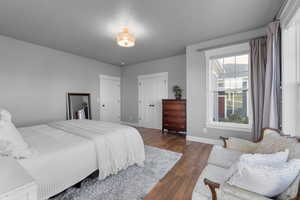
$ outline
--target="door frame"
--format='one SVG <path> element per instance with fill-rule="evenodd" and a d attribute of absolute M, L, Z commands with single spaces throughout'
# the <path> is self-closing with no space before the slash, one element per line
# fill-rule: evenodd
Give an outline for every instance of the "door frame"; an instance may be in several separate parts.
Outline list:
<path fill-rule="evenodd" d="M 141 99 L 142 95 L 141 80 L 148 78 L 164 77 L 166 85 L 165 90 L 166 98 L 168 98 L 168 72 L 160 72 L 162 73 L 157 73 L 142 75 L 140 75 L 137 77 L 138 81 L 138 125 L 141 126 L 142 126 L 141 119 L 142 113 L 143 107 L 142 109 Z M 160 129 L 163 127 L 158 127 L 156 128 Z M 162 113 L 159 114 L 162 116 Z"/>
<path fill-rule="evenodd" d="M 116 76 L 112 76 L 100 74 L 99 77 L 99 99 L 98 103 L 99 109 L 99 120 L 101 120 L 101 108 L 102 110 L 101 106 L 102 104 L 101 89 L 101 81 L 106 79 L 110 80 L 119 81 L 120 83 L 120 98 L 119 102 L 120 106 L 120 112 L 119 110 L 120 116 L 120 122 L 121 120 L 121 77 Z"/>

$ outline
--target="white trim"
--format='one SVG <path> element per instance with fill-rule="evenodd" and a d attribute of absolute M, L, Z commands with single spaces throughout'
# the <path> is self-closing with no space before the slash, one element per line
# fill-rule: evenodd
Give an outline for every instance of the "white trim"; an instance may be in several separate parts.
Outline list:
<path fill-rule="evenodd" d="M 99 76 L 100 80 L 102 79 L 106 79 L 120 81 L 121 78 L 116 76 L 112 76 L 104 75 L 100 74 Z"/>
<path fill-rule="evenodd" d="M 167 79 L 168 79 L 168 72 L 164 72 L 160 73 L 156 73 L 144 75 L 140 75 L 138 76 L 138 80 L 146 78 L 151 78 L 163 76 Z"/>
<path fill-rule="evenodd" d="M 232 45 L 224 47 L 213 49 L 205 51 L 206 58 L 208 58 L 218 56 L 230 55 L 240 54 L 242 52 L 249 52 L 250 50 L 249 44 L 247 43 L 242 43 L 240 44 Z"/>
<path fill-rule="evenodd" d="M 132 126 L 139 127 L 139 123 L 135 123 L 123 121 L 120 121 L 121 124 L 128 125 Z"/>
<path fill-rule="evenodd" d="M 215 145 L 223 145 L 223 142 L 221 140 L 208 138 L 200 137 L 191 136 L 187 135 L 186 138 L 186 140 L 190 141 L 203 143 Z"/>
<path fill-rule="evenodd" d="M 252 132 L 252 130 L 249 125 L 243 124 L 234 123 L 220 122 L 207 122 L 206 127 L 209 128 L 219 129 L 228 130 L 237 131 L 250 132 L 248 133 Z"/>
<path fill-rule="evenodd" d="M 279 14 L 279 20 L 280 18 L 282 28 L 287 28 L 291 25 L 292 19 L 295 15 L 300 6 L 300 1 L 298 0 L 287 0 L 287 2 L 285 4 L 283 10 L 282 8 Z"/>
<path fill-rule="evenodd" d="M 141 124 L 142 109 L 141 100 L 142 94 L 141 85 L 140 81 L 143 79 L 151 78 L 162 77 L 164 78 L 165 84 L 165 90 L 164 88 L 165 96 L 166 100 L 168 97 L 168 72 L 160 72 L 162 73 L 157 73 L 142 75 L 140 75 L 137 77 L 138 81 L 138 126 L 143 126 L 142 122 Z M 160 129 L 163 127 L 157 127 L 156 128 Z"/>
<path fill-rule="evenodd" d="M 205 51 L 206 61 L 206 87 L 207 105 L 206 122 L 206 126 L 209 128 L 215 128 L 232 130 L 239 131 L 251 132 L 252 128 L 252 116 L 251 109 L 248 108 L 251 106 L 250 91 L 251 91 L 250 84 L 248 84 L 248 96 L 247 94 L 248 100 L 247 109 L 249 116 L 249 124 L 228 123 L 226 122 L 216 122 L 212 121 L 213 109 L 211 102 L 213 102 L 212 96 L 211 93 L 211 74 L 210 59 L 213 58 L 231 55 L 236 55 L 248 53 L 249 55 L 250 49 L 249 44 L 247 43 L 241 43 L 243 44 L 232 45 L 220 48 Z M 249 71 L 249 83 L 250 81 L 250 69 Z"/>
<path fill-rule="evenodd" d="M 230 45 L 239 43 L 243 43 L 257 37 L 265 36 L 266 34 L 266 28 L 264 27 L 256 29 L 255 29 L 245 32 L 234 34 L 210 40 L 195 44 L 189 45 L 187 47 L 187 51 L 203 51 L 214 48 L 218 48 L 218 47 Z"/>

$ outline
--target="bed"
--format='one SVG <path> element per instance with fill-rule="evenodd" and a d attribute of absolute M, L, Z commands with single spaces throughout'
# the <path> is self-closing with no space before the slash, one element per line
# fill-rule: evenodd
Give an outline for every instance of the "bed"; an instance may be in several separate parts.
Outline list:
<path fill-rule="evenodd" d="M 115 174 L 129 166 L 136 164 L 142 166 L 145 160 L 144 143 L 139 133 L 136 129 L 131 127 L 113 123 L 88 120 L 71 120 L 67 121 L 61 121 L 43 125 L 20 128 L 18 129 L 27 143 L 38 152 L 31 158 L 17 160 L 28 172 L 35 180 L 38 185 L 38 199 L 43 200 L 47 199 L 61 192 L 79 182 L 94 172 L 99 170 L 99 180 L 103 179 L 110 175 Z"/>
<path fill-rule="evenodd" d="M 80 136 L 94 142 L 96 148 L 97 160 L 99 172 L 99 180 L 103 179 L 110 175 L 118 173 L 120 170 L 125 169 L 129 166 L 136 164 L 142 166 L 145 159 L 144 144 L 141 136 L 135 128 L 119 124 L 100 121 L 86 120 L 69 120 L 65 121 L 55 122 L 47 125 L 52 127 L 72 134 L 73 135 Z"/>
<path fill-rule="evenodd" d="M 93 142 L 84 138 L 73 135 L 46 125 L 39 125 L 30 127 L 20 128 L 18 129 L 23 136 L 25 140 L 37 153 L 31 158 L 18 160 L 18 161 L 34 179 L 38 185 L 38 199 L 43 200 L 47 199 L 61 192 L 79 182 L 91 174 L 98 169 L 96 158 L 95 146 Z"/>

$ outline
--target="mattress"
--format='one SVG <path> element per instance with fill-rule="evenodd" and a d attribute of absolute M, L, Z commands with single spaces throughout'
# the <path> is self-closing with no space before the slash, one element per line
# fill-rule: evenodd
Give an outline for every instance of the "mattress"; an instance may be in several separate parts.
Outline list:
<path fill-rule="evenodd" d="M 38 152 L 31 158 L 18 160 L 18 161 L 28 172 L 35 180 L 38 185 L 38 200 L 44 200 L 59 193 L 82 180 L 97 169 L 96 154 L 94 143 L 87 139 L 64 132 L 64 131 L 53 128 L 46 125 L 39 125 L 30 127 L 20 128 L 18 129 L 23 136 L 26 142 Z"/>
<path fill-rule="evenodd" d="M 103 179 L 110 175 L 118 173 L 121 170 L 125 169 L 129 166 L 136 164 L 142 166 L 145 159 L 145 155 L 144 144 L 141 136 L 135 128 L 119 124 L 100 121 L 86 120 L 71 120 L 67 121 L 56 122 L 49 124 L 49 126 L 65 131 L 72 134 L 77 135 L 90 140 L 94 142 L 96 146 L 97 157 L 99 173 L 99 180 Z"/>

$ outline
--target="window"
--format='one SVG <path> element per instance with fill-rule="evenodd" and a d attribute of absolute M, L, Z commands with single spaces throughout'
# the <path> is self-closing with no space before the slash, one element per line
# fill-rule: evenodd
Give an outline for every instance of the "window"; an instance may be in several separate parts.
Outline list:
<path fill-rule="evenodd" d="M 300 8 L 286 25 L 282 27 L 282 90 L 282 131 L 294 136 L 299 136 L 300 130 L 300 119 L 299 115 L 300 109 L 299 105 L 300 85 Z"/>
<path fill-rule="evenodd" d="M 209 51 L 206 53 L 208 64 L 208 102 L 207 104 L 208 108 L 207 125 L 217 127 L 237 129 L 251 129 L 251 120 L 249 105 L 250 101 L 249 96 L 249 48 L 248 44 L 241 44 Z"/>

